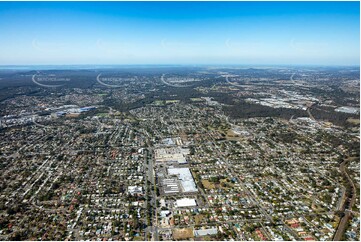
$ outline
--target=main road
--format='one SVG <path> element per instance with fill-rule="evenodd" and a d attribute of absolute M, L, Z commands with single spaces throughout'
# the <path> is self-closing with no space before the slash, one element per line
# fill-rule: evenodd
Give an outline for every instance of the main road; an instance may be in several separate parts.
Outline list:
<path fill-rule="evenodd" d="M 343 217 L 342 217 L 340 221 L 333 239 L 335 241 L 339 241 L 341 240 L 346 228 L 348 223 L 351 218 L 352 213 L 352 209 L 355 203 L 356 199 L 356 187 L 350 176 L 347 171 L 346 165 L 348 161 L 344 160 L 340 165 L 340 170 L 346 177 L 349 183 L 352 188 L 352 198 L 346 197 L 345 203 L 349 198 L 349 202 L 346 207 L 345 205 L 344 213 L 345 213 Z"/>

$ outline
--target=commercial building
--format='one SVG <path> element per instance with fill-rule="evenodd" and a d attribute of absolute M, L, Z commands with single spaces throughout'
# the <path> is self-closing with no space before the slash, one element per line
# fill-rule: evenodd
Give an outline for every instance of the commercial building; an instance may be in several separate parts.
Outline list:
<path fill-rule="evenodd" d="M 175 206 L 178 207 L 193 207 L 197 206 L 196 200 L 194 199 L 187 198 L 184 198 L 176 200 Z"/>
<path fill-rule="evenodd" d="M 189 169 L 190 168 L 168 168 L 168 174 L 171 175 L 176 175 L 180 181 L 181 184 L 182 192 L 186 193 L 197 192 L 198 190 L 195 183 L 192 175 Z"/>
<path fill-rule="evenodd" d="M 161 181 L 162 187 L 164 194 L 168 195 L 171 194 L 175 194 L 180 192 L 180 189 L 177 180 L 173 178 L 166 178 Z"/>
<path fill-rule="evenodd" d="M 217 228 L 208 228 L 210 229 L 206 229 L 194 230 L 194 236 L 197 237 L 209 235 L 214 235 L 218 233 Z"/>

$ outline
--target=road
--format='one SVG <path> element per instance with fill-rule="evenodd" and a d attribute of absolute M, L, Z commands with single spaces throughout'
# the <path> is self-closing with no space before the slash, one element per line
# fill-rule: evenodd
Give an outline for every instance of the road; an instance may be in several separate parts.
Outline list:
<path fill-rule="evenodd" d="M 310 109 L 308 106 L 307 111 L 307 112 L 309 116 L 312 120 L 316 120 L 315 119 L 311 112 L 310 113 Z"/>
<path fill-rule="evenodd" d="M 146 199 L 146 205 L 147 213 L 148 215 L 148 210 L 150 206 L 154 208 L 155 210 L 155 214 L 154 218 L 150 219 L 151 223 L 147 225 L 147 227 L 145 231 L 145 238 L 147 239 L 150 232 L 152 235 L 152 240 L 156 240 L 157 241 L 159 240 L 158 229 L 158 210 L 156 202 L 157 201 L 156 186 L 155 182 L 154 165 L 155 160 L 154 159 L 154 155 L 153 157 L 154 152 L 153 148 L 147 148 L 146 152 L 144 164 L 147 169 L 145 173 L 147 178 L 146 179 L 146 191 L 150 190 L 150 194 L 146 194 L 151 198 L 149 204 L 148 201 L 148 196 Z M 150 183 L 150 188 L 149 190 L 148 187 L 148 180 Z M 149 154 L 150 158 L 148 160 L 148 156 Z M 148 164 L 146 164 L 146 161 L 148 161 Z"/>
<path fill-rule="evenodd" d="M 341 240 L 346 228 L 348 223 L 351 218 L 352 212 L 352 207 L 354 206 L 356 199 L 356 187 L 349 174 L 348 173 L 346 168 L 347 160 L 344 160 L 340 165 L 340 171 L 346 176 L 348 181 L 352 188 L 352 196 L 349 201 L 349 202 L 345 208 L 344 207 L 344 212 L 345 214 L 341 219 L 338 226 L 333 239 L 335 241 L 339 241 Z M 345 202 L 350 198 L 345 197 Z"/>

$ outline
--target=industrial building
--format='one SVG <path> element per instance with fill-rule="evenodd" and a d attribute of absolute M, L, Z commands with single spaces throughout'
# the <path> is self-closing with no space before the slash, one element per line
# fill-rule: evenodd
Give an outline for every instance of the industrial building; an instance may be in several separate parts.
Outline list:
<path fill-rule="evenodd" d="M 182 192 L 186 193 L 197 192 L 198 192 L 198 190 L 195 183 L 192 175 L 189 168 L 168 168 L 168 174 L 170 175 L 174 175 L 178 176 L 179 181 L 180 180 Z"/>
<path fill-rule="evenodd" d="M 176 162 L 179 164 L 186 164 L 187 162 L 185 155 L 189 154 L 189 149 L 177 147 L 168 147 L 166 148 L 160 148 L 155 150 L 155 159 L 157 163 L 172 162 Z"/>
<path fill-rule="evenodd" d="M 176 179 L 172 178 L 166 178 L 161 181 L 162 188 L 165 195 L 175 194 L 180 192 L 180 187 L 179 189 L 178 181 Z"/>

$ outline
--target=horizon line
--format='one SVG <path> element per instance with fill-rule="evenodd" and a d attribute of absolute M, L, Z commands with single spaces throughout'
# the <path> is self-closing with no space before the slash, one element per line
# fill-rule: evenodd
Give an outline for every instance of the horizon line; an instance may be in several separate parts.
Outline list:
<path fill-rule="evenodd" d="M 281 64 L 269 64 L 265 63 L 255 64 L 228 64 L 230 63 L 224 64 L 202 64 L 204 63 L 196 64 L 167 64 L 161 63 L 153 64 L 149 64 L 143 63 L 145 64 L 0 64 L 0 67 L 21 67 L 54 66 L 326 66 L 339 67 L 360 67 L 360 64 Z"/>

